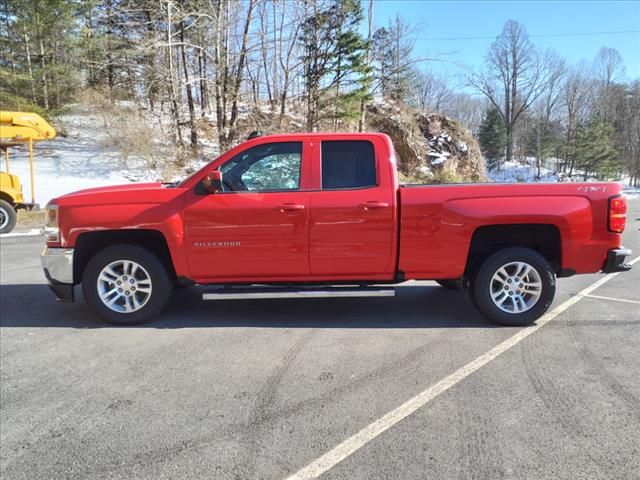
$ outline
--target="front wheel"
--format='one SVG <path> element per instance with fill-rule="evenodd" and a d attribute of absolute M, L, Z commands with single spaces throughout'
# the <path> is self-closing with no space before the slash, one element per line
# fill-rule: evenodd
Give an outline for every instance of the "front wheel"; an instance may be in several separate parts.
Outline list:
<path fill-rule="evenodd" d="M 150 251 L 139 246 L 122 244 L 112 246 L 100 251 L 91 259 L 85 269 L 82 279 L 82 289 L 85 300 L 92 310 L 110 323 L 121 324 L 137 324 L 145 321 L 161 312 L 169 300 L 172 290 L 172 282 L 163 263 Z"/>
<path fill-rule="evenodd" d="M 0 200 L 0 234 L 10 233 L 14 228 L 16 224 L 17 220 L 17 216 L 16 211 L 11 204 L 4 200 Z"/>
<path fill-rule="evenodd" d="M 547 260 L 537 252 L 528 248 L 515 247 L 502 250 L 489 257 L 481 266 L 472 283 L 472 296 L 475 305 L 483 315 L 499 324 L 511 326 L 529 325 L 544 314 L 552 303 L 555 294 L 556 284 L 555 274 Z"/>

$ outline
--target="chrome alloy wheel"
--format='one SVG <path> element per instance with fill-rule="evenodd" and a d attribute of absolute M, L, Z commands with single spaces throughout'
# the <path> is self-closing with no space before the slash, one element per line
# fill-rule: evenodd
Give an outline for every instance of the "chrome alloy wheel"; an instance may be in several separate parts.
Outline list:
<path fill-rule="evenodd" d="M 101 270 L 97 282 L 97 289 L 99 297 L 105 306 L 111 310 L 120 313 L 132 313 L 141 309 L 149 301 L 152 291 L 152 284 L 150 274 L 139 264 L 129 260 L 117 260 L 110 263 Z"/>
<path fill-rule="evenodd" d="M 524 262 L 511 262 L 504 265 L 497 270 L 492 278 L 489 286 L 491 297 L 495 305 L 502 311 L 513 314 L 517 314 L 525 312 L 531 309 L 538 301 L 542 293 L 542 280 L 538 271 L 530 265 Z"/>

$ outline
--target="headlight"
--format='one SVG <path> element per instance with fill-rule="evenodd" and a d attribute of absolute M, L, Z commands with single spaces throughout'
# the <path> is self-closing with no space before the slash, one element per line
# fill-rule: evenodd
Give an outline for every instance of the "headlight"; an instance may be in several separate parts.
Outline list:
<path fill-rule="evenodd" d="M 57 242 L 60 240 L 59 231 L 59 209 L 58 205 L 47 205 L 45 211 L 45 221 L 44 232 L 45 238 L 47 242 Z"/>

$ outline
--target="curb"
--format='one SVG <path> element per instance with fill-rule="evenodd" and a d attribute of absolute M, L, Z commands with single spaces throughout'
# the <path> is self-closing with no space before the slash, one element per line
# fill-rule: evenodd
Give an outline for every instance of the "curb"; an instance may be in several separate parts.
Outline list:
<path fill-rule="evenodd" d="M 40 229 L 33 229 L 27 231 L 13 232 L 4 234 L 0 234 L 0 238 L 6 238 L 27 237 L 38 236 L 42 235 L 42 233 Z"/>

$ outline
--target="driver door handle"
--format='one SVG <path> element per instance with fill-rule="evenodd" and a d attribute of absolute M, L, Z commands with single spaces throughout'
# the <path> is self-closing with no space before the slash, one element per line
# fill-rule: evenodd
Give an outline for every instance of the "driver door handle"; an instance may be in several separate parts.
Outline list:
<path fill-rule="evenodd" d="M 283 203 L 278 207 L 276 208 L 282 212 L 290 212 L 301 211 L 305 209 L 305 206 L 301 204 L 287 203 Z"/>
<path fill-rule="evenodd" d="M 367 210 L 385 208 L 389 207 L 389 203 L 385 202 L 373 201 L 368 201 L 360 205 L 360 208 Z"/>

